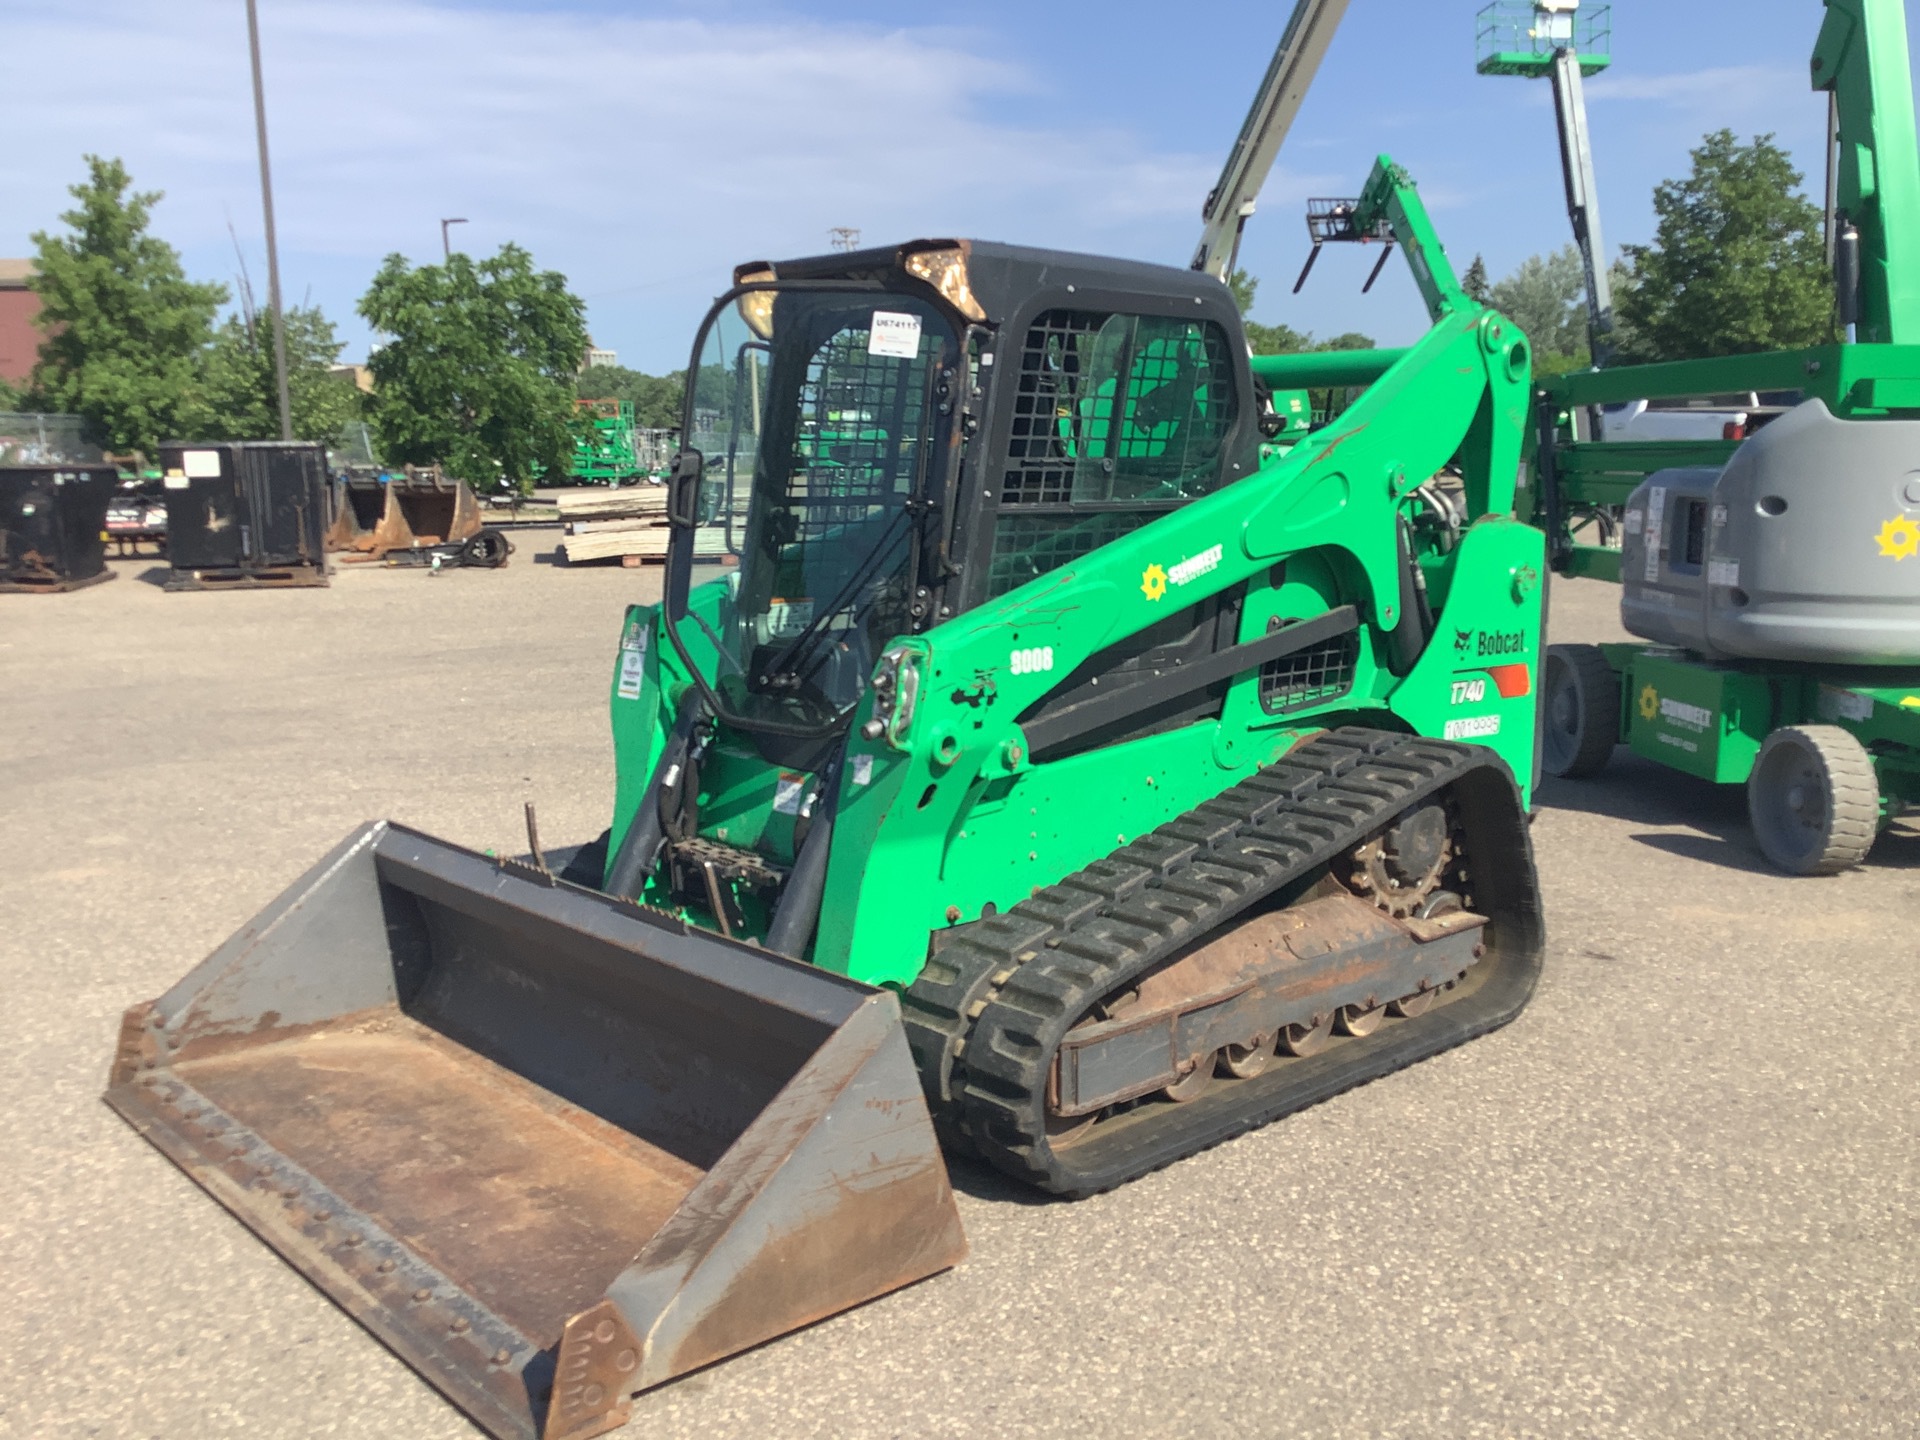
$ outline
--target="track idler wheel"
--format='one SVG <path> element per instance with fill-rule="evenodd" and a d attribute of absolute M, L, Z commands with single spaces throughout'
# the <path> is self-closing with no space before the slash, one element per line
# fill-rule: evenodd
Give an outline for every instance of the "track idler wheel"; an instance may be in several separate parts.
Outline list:
<path fill-rule="evenodd" d="M 1324 1049 L 1332 1037 L 1335 1018 L 1334 1014 L 1330 1012 L 1316 1018 L 1312 1023 L 1289 1025 L 1281 1033 L 1279 1040 L 1280 1048 L 1290 1056 L 1305 1057 Z"/>
<path fill-rule="evenodd" d="M 1343 1007 L 1336 1018 L 1336 1028 L 1339 1034 L 1355 1038 L 1363 1038 L 1376 1032 L 1386 1017 L 1387 1011 L 1386 1006 L 1377 1004 L 1370 1007 L 1354 1006 Z"/>
<path fill-rule="evenodd" d="M 1202 1057 L 1187 1074 L 1173 1084 L 1165 1086 L 1161 1092 L 1164 1098 L 1175 1103 L 1188 1103 L 1198 1099 L 1210 1089 L 1214 1075 L 1216 1054 Z"/>
<path fill-rule="evenodd" d="M 1229 1044 L 1219 1052 L 1219 1068 L 1228 1077 L 1238 1079 L 1251 1079 L 1265 1072 L 1275 1057 L 1278 1035 L 1266 1035 L 1243 1045 Z"/>
<path fill-rule="evenodd" d="M 1438 987 L 1402 997 L 1385 1007 L 1388 1013 L 1398 1018 L 1416 1018 L 1428 1012 L 1438 1000 L 1442 992 Z"/>

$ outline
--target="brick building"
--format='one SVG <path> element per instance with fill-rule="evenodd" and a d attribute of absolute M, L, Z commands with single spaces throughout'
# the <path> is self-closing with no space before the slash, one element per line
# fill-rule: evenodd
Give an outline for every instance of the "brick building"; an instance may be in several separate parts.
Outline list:
<path fill-rule="evenodd" d="M 26 287 L 34 268 L 32 260 L 0 258 L 0 380 L 16 386 L 25 381 L 35 362 L 42 336 L 34 322 L 41 308 L 39 297 Z"/>

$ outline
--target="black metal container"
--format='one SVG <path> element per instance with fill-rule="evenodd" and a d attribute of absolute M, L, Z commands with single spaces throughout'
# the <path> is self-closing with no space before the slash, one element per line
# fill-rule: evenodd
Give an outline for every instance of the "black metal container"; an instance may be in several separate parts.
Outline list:
<path fill-rule="evenodd" d="M 0 468 L 0 592 L 49 592 L 70 590 L 114 578 L 105 561 L 104 529 L 108 504 L 116 492 L 120 478 L 114 465 L 39 465 Z"/>
<path fill-rule="evenodd" d="M 327 585 L 329 581 L 324 542 L 330 518 L 329 485 L 324 447 L 311 442 L 167 442 L 160 451 L 167 508 L 168 551 L 172 569 L 168 590 Z"/>

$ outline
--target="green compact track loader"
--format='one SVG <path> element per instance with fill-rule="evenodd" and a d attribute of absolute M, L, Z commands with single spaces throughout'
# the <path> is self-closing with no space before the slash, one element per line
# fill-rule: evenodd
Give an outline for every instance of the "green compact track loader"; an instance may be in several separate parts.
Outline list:
<path fill-rule="evenodd" d="M 607 837 L 572 854 L 495 861 L 384 821 L 355 834 L 169 994 L 128 1014 L 108 1100 L 198 1181 L 495 1436 L 577 1437 L 612 1429 L 640 1390 L 953 1265 L 964 1251 L 941 1145 L 1061 1197 L 1089 1196 L 1492 1030 L 1524 1007 L 1542 962 L 1543 926 L 1528 833 L 1545 569 L 1542 534 L 1511 514 L 1530 394 L 1528 342 L 1460 289 L 1407 175 L 1383 157 L 1358 199 L 1318 205 L 1315 238 L 1398 245 L 1426 301 L 1432 328 L 1406 350 L 1251 361 L 1231 293 L 1211 273 L 946 238 L 739 269 L 695 340 L 662 603 L 628 611 L 609 687 L 619 784 Z M 1281 449 L 1271 390 L 1364 386 L 1345 411 Z M 695 524 L 717 512 L 743 515 L 737 568 L 695 575 Z"/>

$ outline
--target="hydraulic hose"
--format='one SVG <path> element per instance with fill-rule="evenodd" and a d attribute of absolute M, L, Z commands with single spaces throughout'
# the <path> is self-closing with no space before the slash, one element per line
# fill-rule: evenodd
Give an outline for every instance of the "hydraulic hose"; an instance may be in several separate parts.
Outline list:
<path fill-rule="evenodd" d="M 767 949 L 801 960 L 817 926 L 822 903 L 838 799 L 842 755 L 838 754 L 822 769 L 816 802 L 817 808 L 785 884 L 766 938 Z"/>
<path fill-rule="evenodd" d="M 1388 668 L 1393 675 L 1402 677 L 1410 673 L 1424 651 L 1432 632 L 1432 617 L 1425 591 L 1424 579 L 1414 554 L 1410 524 L 1403 515 L 1398 522 L 1399 578 L 1399 621 L 1388 635 Z"/>
<path fill-rule="evenodd" d="M 655 862 L 665 837 L 661 803 L 665 786 L 679 782 L 687 760 L 692 735 L 702 707 L 697 694 L 690 692 L 683 702 L 676 723 L 617 853 L 606 882 L 607 893 L 630 899 L 638 897 Z"/>

